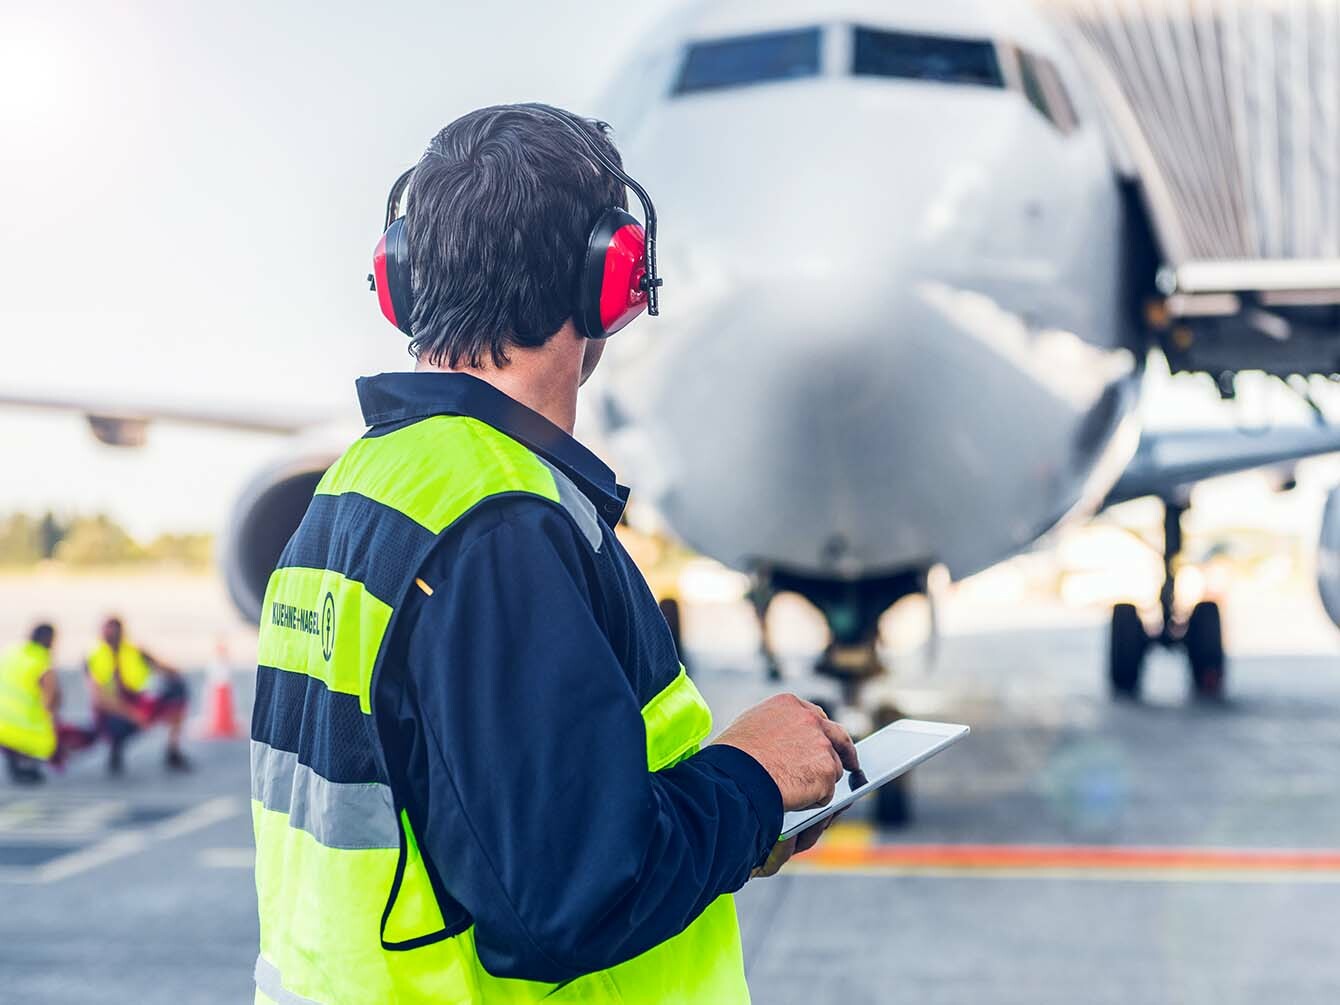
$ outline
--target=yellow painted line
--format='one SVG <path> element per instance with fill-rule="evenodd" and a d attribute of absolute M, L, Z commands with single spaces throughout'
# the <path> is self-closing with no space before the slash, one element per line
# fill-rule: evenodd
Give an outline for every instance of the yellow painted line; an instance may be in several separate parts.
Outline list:
<path fill-rule="evenodd" d="M 1166 846 L 959 844 L 877 844 L 855 832 L 830 844 L 826 837 L 815 849 L 795 859 L 794 872 L 970 878 L 1114 880 L 1152 882 L 1340 883 L 1340 849 L 1319 850 Z"/>
<path fill-rule="evenodd" d="M 825 848 L 862 848 L 874 845 L 878 836 L 878 830 L 874 825 L 863 821 L 837 821 L 823 834 L 822 843 Z"/>

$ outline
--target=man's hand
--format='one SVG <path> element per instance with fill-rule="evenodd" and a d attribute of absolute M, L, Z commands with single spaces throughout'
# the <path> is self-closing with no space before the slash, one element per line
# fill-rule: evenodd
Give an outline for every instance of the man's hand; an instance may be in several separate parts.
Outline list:
<path fill-rule="evenodd" d="M 762 866 L 751 871 L 751 878 L 764 878 L 773 876 L 785 865 L 794 854 L 807 851 L 814 846 L 830 825 L 843 815 L 845 809 L 815 824 L 791 838 L 775 845 Z"/>
<path fill-rule="evenodd" d="M 789 811 L 821 806 L 830 801 L 845 770 L 859 770 L 858 756 L 853 741 L 845 729 L 828 718 L 821 708 L 792 694 L 782 694 L 771 697 L 743 713 L 715 739 L 714 743 L 731 745 L 749 754 L 768 772 L 780 790 L 784 810 Z"/>

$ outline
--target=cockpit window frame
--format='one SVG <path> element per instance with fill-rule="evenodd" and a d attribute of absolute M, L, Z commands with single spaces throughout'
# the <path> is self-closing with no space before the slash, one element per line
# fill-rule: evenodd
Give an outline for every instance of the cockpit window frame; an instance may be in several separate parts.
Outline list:
<path fill-rule="evenodd" d="M 853 21 L 834 20 L 775 27 L 760 31 L 682 39 L 677 64 L 668 79 L 668 91 L 661 91 L 667 99 L 691 98 L 803 81 L 815 81 L 834 76 L 853 80 L 935 84 L 951 87 L 974 87 L 1011 92 L 1022 99 L 1060 134 L 1067 137 L 1081 127 L 1079 111 L 1054 60 L 1004 39 L 931 31 L 913 30 Z M 994 60 L 994 75 L 989 79 L 943 79 L 938 77 L 864 71 L 858 69 L 861 33 L 946 42 L 947 49 L 957 45 L 989 48 Z M 810 35 L 810 63 L 803 72 L 778 75 L 769 73 L 684 86 L 695 50 L 699 52 L 752 42 Z"/>
<path fill-rule="evenodd" d="M 843 25 L 847 50 L 842 60 L 842 74 L 856 80 L 881 80 L 930 83 L 958 87 L 977 87 L 1014 92 L 1064 137 L 1073 133 L 1082 125 L 1078 108 L 1067 87 L 1056 63 L 1049 57 L 1006 41 L 989 37 L 957 35 L 930 31 L 912 31 L 894 27 L 879 27 L 865 23 L 851 22 Z M 996 76 L 992 81 L 942 79 L 932 76 L 889 74 L 858 71 L 859 41 L 862 32 L 874 35 L 902 36 L 911 39 L 942 40 L 948 42 L 990 47 L 995 56 Z"/>
<path fill-rule="evenodd" d="M 1013 62 L 1012 82 L 1015 90 L 1022 94 L 1029 104 L 1063 135 L 1068 135 L 1078 129 L 1080 121 L 1075 103 L 1064 83 L 1058 67 L 1050 58 L 1019 46 L 1001 45 L 1002 55 Z"/>

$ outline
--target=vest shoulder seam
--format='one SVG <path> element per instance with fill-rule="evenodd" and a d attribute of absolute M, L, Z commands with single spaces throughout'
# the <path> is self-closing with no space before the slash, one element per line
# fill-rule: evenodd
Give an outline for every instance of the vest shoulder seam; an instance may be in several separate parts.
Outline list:
<path fill-rule="evenodd" d="M 550 510 L 557 510 L 566 516 L 570 524 L 574 525 L 588 545 L 598 553 L 604 540 L 592 503 L 590 516 L 595 526 L 589 530 L 582 525 L 577 514 L 561 501 L 532 490 L 509 488 L 482 497 L 478 500 L 439 535 L 439 539 L 460 530 L 467 520 L 488 509 L 491 504 L 500 504 L 510 500 L 529 499 Z M 502 517 L 500 523 L 511 523 L 511 517 Z M 573 490 L 579 492 L 574 485 Z"/>

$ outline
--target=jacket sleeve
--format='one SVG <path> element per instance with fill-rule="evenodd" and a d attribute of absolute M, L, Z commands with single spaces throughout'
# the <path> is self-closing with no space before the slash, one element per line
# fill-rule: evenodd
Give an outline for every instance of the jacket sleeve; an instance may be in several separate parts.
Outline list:
<path fill-rule="evenodd" d="M 421 843 L 446 888 L 474 917 L 476 948 L 487 971 L 498 976 L 560 982 L 628 960 L 683 930 L 718 895 L 738 889 L 767 854 L 781 828 L 781 801 L 775 784 L 758 763 L 735 747 L 713 746 L 665 771 L 649 773 L 640 705 L 597 619 L 588 545 L 563 512 L 540 501 L 528 501 L 470 541 L 440 573 L 448 578 L 417 606 L 405 651 L 410 683 L 424 741 L 429 810 Z"/>

